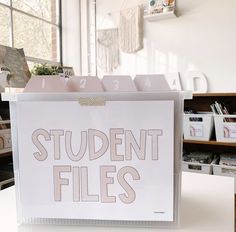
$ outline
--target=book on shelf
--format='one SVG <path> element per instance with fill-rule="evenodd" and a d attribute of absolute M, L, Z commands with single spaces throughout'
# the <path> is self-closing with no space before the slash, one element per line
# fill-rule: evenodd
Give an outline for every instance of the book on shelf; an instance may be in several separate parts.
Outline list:
<path fill-rule="evenodd" d="M 213 114 L 220 115 L 228 115 L 230 114 L 229 111 L 228 107 L 223 103 L 218 103 L 220 102 L 215 101 L 215 103 L 211 104 L 210 107 L 213 113 Z M 228 117 L 230 118 L 224 118 L 224 122 L 235 122 L 235 119 Z"/>

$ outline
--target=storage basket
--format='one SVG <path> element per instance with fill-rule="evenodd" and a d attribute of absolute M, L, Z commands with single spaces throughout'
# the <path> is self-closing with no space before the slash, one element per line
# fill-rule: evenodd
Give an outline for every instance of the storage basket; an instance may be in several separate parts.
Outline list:
<path fill-rule="evenodd" d="M 236 143 L 236 119 L 236 115 L 214 115 L 215 129 L 216 134 L 216 138 L 218 142 L 223 142 Z M 235 122 L 233 122 L 234 120 Z"/>
<path fill-rule="evenodd" d="M 187 140 L 193 140 L 208 141 L 210 140 L 213 129 L 213 115 L 210 113 L 206 113 L 202 114 L 184 114 L 183 129 L 184 135 L 184 139 Z"/>
<path fill-rule="evenodd" d="M 182 161 L 182 171 L 189 172 L 199 173 L 206 174 L 212 174 L 212 168 L 211 164 L 203 164 L 199 163 L 189 162 Z"/>
<path fill-rule="evenodd" d="M 200 163 L 190 162 L 182 161 L 182 171 L 198 173 L 207 174 L 212 174 L 213 172 L 213 165 L 216 164 L 217 160 L 216 159 L 212 159 L 214 160 L 209 164 Z"/>

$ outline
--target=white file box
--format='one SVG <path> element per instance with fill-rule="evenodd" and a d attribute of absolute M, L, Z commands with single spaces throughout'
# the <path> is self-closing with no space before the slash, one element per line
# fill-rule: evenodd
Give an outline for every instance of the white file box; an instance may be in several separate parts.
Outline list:
<path fill-rule="evenodd" d="M 159 93 L 152 92 L 148 93 L 137 92 L 115 93 L 102 92 L 92 93 L 4 93 L 2 99 L 10 102 L 11 123 L 14 167 L 17 201 L 18 223 L 35 223 L 83 225 L 95 225 L 153 227 L 175 228 L 179 226 L 180 216 L 181 186 L 182 127 L 182 118 L 184 94 L 180 92 L 167 91 Z"/>

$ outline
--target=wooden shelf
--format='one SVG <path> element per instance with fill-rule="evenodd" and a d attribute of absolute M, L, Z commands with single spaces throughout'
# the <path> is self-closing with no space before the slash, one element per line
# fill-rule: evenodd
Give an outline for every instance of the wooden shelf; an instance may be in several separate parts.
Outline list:
<path fill-rule="evenodd" d="M 11 151 L 9 152 L 1 153 L 0 155 L 0 159 L 3 158 L 8 157 L 12 157 L 12 152 Z"/>
<path fill-rule="evenodd" d="M 188 108 L 193 109 L 198 112 L 212 112 L 211 108 L 210 107 L 211 104 L 215 103 L 215 101 L 222 103 L 223 103 L 228 106 L 229 110 L 230 108 L 231 113 L 234 113 L 236 110 L 236 91 L 235 93 L 231 92 L 232 93 L 197 93 L 193 94 L 193 99 L 189 100 L 190 99 L 185 100 L 185 108 Z"/>
<path fill-rule="evenodd" d="M 236 93 L 196 93 L 192 95 L 194 96 L 192 97 L 236 97 Z"/>
<path fill-rule="evenodd" d="M 236 147 L 236 143 L 229 143 L 223 142 L 211 141 L 213 140 L 209 141 L 204 141 L 188 140 L 184 140 L 184 144 L 197 144 L 204 145 L 219 146 L 223 146 L 232 147 Z"/>
<path fill-rule="evenodd" d="M 10 124 L 10 120 L 0 120 L 0 124 Z"/>
<path fill-rule="evenodd" d="M 12 148 L 7 148 L 5 149 L 1 149 L 0 152 L 0 156 L 1 158 L 2 154 L 12 152 Z"/>
<path fill-rule="evenodd" d="M 176 18 L 177 17 L 175 13 L 175 11 L 168 11 L 170 12 L 158 13 L 146 15 L 144 15 L 144 20 L 150 21 L 155 22 L 153 21 L 158 21 L 164 19 Z"/>

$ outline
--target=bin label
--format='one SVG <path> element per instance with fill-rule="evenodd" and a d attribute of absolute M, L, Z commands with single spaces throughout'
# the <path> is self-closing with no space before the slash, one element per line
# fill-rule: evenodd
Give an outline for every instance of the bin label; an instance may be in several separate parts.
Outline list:
<path fill-rule="evenodd" d="M 77 101 L 63 102 L 38 102 L 18 102 L 17 107 L 17 118 L 19 153 L 19 169 L 22 210 L 23 216 L 43 218 L 87 219 L 102 220 L 127 220 L 158 221 L 173 221 L 174 177 L 174 101 L 106 101 L 106 105 L 100 106 L 93 105 L 81 106 Z"/>
<path fill-rule="evenodd" d="M 204 137 L 204 132 L 203 125 L 201 124 L 190 124 L 190 136 L 193 137 Z"/>
<path fill-rule="evenodd" d="M 224 129 L 223 127 L 224 133 L 224 138 L 236 138 L 236 125 L 224 125 Z"/>

